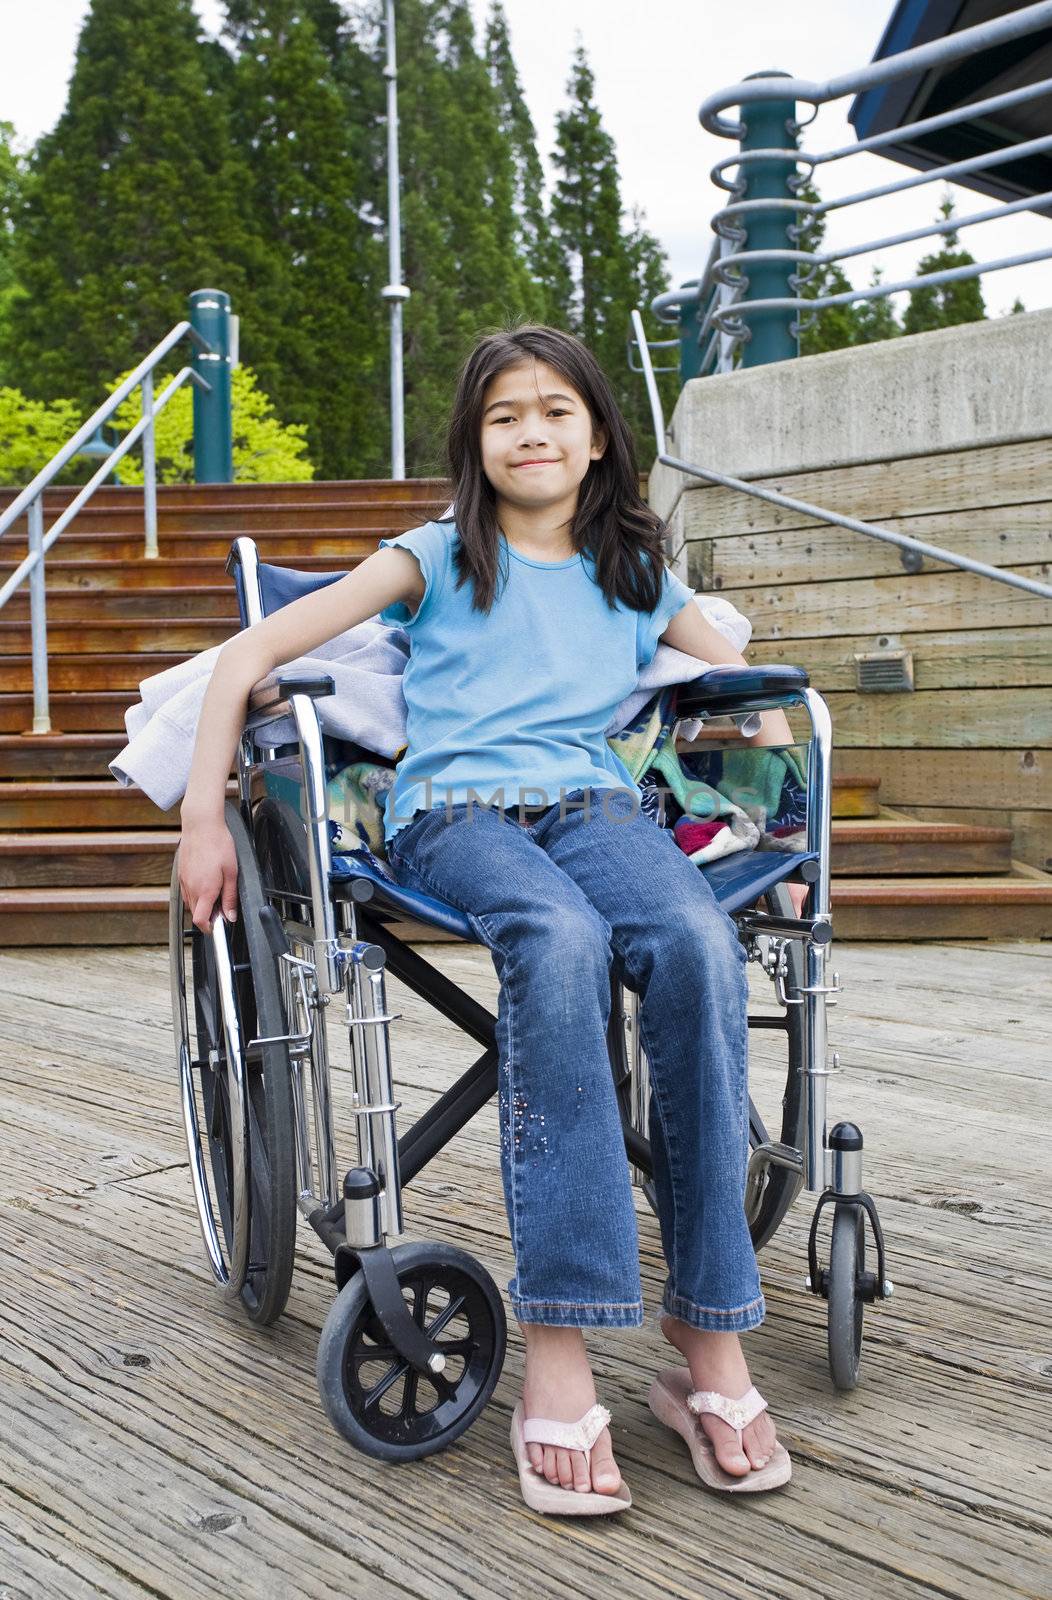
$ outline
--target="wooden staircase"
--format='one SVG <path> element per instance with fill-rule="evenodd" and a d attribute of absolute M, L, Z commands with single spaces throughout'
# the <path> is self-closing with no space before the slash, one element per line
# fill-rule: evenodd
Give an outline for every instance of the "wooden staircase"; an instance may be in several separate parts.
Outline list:
<path fill-rule="evenodd" d="M 223 567 L 232 539 L 242 533 L 257 539 L 262 559 L 317 571 L 347 569 L 376 549 L 378 538 L 416 525 L 445 508 L 447 485 L 440 480 L 176 487 L 158 490 L 159 559 L 144 560 L 141 490 L 100 490 L 47 559 L 49 672 L 53 733 L 33 737 L 28 591 L 24 587 L 0 614 L 0 946 L 166 943 L 167 887 L 179 826 L 178 809 L 162 814 L 139 792 L 118 787 L 106 768 L 125 743 L 124 711 L 137 700 L 140 680 L 229 637 L 238 627 L 233 586 Z M 849 753 L 834 778 L 834 910 L 837 935 L 846 938 L 1033 937 L 1052 934 L 1052 877 L 1011 861 L 1011 830 L 922 822 L 879 806 L 876 785 L 851 780 Z M 0 584 L 25 554 L 25 526 L 12 528 L 0 544 Z M 48 494 L 45 525 L 68 503 L 73 491 Z M 14 491 L 0 491 L 0 509 L 10 503 Z"/>

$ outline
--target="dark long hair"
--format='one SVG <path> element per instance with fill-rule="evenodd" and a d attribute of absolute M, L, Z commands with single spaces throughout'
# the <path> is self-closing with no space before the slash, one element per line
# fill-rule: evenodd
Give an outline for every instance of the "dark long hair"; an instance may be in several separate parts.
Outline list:
<path fill-rule="evenodd" d="M 596 580 L 612 610 L 616 598 L 630 608 L 650 613 L 660 600 L 665 523 L 640 498 L 634 442 L 608 380 L 594 355 L 575 336 L 545 325 L 523 324 L 484 336 L 467 357 L 460 372 L 448 430 L 447 453 L 453 487 L 453 516 L 460 539 L 455 555 L 458 588 L 471 577 L 474 586 L 473 609 L 489 612 L 495 596 L 500 554 L 495 492 L 482 469 L 481 434 L 484 395 L 490 382 L 503 371 L 533 357 L 548 364 L 573 386 L 586 403 L 594 430 L 605 429 L 608 441 L 602 459 L 592 460 L 580 487 L 570 533 L 574 551 L 588 553 L 595 563 Z"/>

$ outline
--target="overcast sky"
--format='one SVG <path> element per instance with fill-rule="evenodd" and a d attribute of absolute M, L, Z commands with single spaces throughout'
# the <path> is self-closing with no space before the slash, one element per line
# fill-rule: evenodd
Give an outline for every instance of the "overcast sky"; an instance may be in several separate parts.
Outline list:
<path fill-rule="evenodd" d="M 708 178 L 711 166 L 734 147 L 703 132 L 696 115 L 703 97 L 762 68 L 781 69 L 809 79 L 824 79 L 869 61 L 893 0 L 746 0 L 732 6 L 709 0 L 656 0 L 645 7 L 597 0 L 505 0 L 517 62 L 546 163 L 553 145 L 556 113 L 565 102 L 565 82 L 578 33 L 591 59 L 604 123 L 616 141 L 625 207 L 638 205 L 668 254 L 674 283 L 697 275 L 706 260 L 712 236 L 708 220 L 724 199 Z M 0 57 L 0 118 L 11 121 L 26 144 L 53 125 L 62 108 L 86 0 L 0 0 L 4 47 Z M 936 215 L 942 186 L 928 183 L 909 193 L 832 214 L 826 243 L 841 246 L 919 227 Z M 1048 246 L 1052 221 L 1024 213 L 961 235 L 977 258 L 990 260 Z M 984 286 L 989 311 L 1000 315 L 1018 294 L 1030 310 L 1052 304 L 1052 262 L 987 275 Z M 818 170 L 824 199 L 869 188 L 906 174 L 906 168 L 863 154 Z M 919 256 L 936 245 L 925 241 L 849 263 L 849 277 L 866 283 L 872 263 L 881 264 L 887 280 L 908 277 Z M 845 100 L 825 108 L 803 138 L 809 148 L 828 150 L 853 141 Z M 973 192 L 954 190 L 959 214 L 985 210 L 994 202 Z M 194 0 L 205 26 L 214 31 L 221 10 L 214 0 Z M 481 25 L 489 0 L 471 0 Z"/>

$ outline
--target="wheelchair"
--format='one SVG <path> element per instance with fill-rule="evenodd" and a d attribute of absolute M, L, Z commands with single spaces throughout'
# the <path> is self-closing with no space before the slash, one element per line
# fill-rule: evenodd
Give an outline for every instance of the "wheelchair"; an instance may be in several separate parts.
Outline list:
<path fill-rule="evenodd" d="M 448 1446 L 468 1428 L 492 1396 L 506 1353 L 506 1321 L 501 1294 L 489 1274 L 465 1249 L 404 1239 L 402 1190 L 498 1091 L 495 1017 L 391 930 L 406 919 L 476 942 L 460 910 L 394 883 L 368 849 L 334 854 L 326 804 L 327 778 L 351 752 L 322 735 L 315 703 L 332 690 L 332 680 L 288 668 L 271 673 L 251 696 L 237 758 L 238 800 L 226 803 L 238 864 L 238 916 L 232 925 L 218 917 L 209 935 L 193 927 L 180 893 L 177 854 L 170 898 L 170 965 L 178 1076 L 195 1202 L 210 1268 L 226 1297 L 262 1326 L 280 1317 L 290 1292 L 298 1218 L 301 1213 L 333 1258 L 336 1294 L 320 1335 L 315 1371 L 323 1407 L 339 1434 L 367 1455 L 396 1463 L 418 1459 Z M 756 1251 L 770 1240 L 802 1188 L 819 1195 L 808 1238 L 806 1289 L 827 1302 L 827 1348 L 833 1384 L 844 1391 L 858 1383 L 864 1307 L 892 1294 L 874 1200 L 862 1189 L 862 1134 L 850 1121 L 826 1131 L 827 1011 L 840 986 L 836 973 L 827 982 L 830 947 L 831 726 L 826 704 L 797 666 L 714 667 L 678 691 L 676 718 L 715 718 L 796 704 L 805 707 L 811 726 L 806 768 L 806 850 L 741 850 L 701 868 L 774 988 L 776 1009 L 750 1017 L 750 1152 L 744 1202 Z M 398 1136 L 386 980 L 388 971 L 463 1030 L 482 1053 L 415 1124 Z M 612 958 L 609 1060 L 633 1181 L 656 1211 L 647 1128 L 649 1072 L 638 1029 L 638 998 Z M 314 575 L 261 563 L 251 538 L 235 539 L 228 560 L 244 627 L 341 573 Z M 337 1161 L 326 1014 L 338 996 L 346 1012 L 356 1140 L 355 1164 L 344 1170 Z M 768 1129 L 754 1101 L 753 1041 L 766 1036 L 776 1055 L 774 1080 L 786 1071 L 778 1125 Z M 281 716 L 295 731 L 295 741 L 266 748 L 257 735 Z M 833 1208 L 828 1263 L 819 1265 L 817 1225 L 826 1206 Z M 795 916 L 787 883 L 808 884 L 804 915 Z M 866 1267 L 866 1217 L 875 1241 L 875 1271 Z"/>

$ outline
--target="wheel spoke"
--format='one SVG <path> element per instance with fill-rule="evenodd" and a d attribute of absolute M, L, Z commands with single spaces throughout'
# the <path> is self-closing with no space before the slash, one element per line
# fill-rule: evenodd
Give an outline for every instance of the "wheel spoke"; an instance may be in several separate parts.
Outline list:
<path fill-rule="evenodd" d="M 379 1380 L 376 1385 L 365 1394 L 363 1402 L 365 1409 L 375 1408 L 386 1393 L 391 1389 L 401 1376 L 409 1370 L 408 1363 L 402 1362 L 393 1368 Z"/>
<path fill-rule="evenodd" d="M 404 1418 L 415 1415 L 419 1378 L 419 1374 L 415 1368 L 410 1368 L 406 1378 L 403 1403 L 400 1414 Z"/>
<path fill-rule="evenodd" d="M 427 1332 L 432 1341 L 443 1330 L 464 1305 L 466 1296 L 461 1295 L 446 1306 L 435 1318 L 427 1328 Z"/>
<path fill-rule="evenodd" d="M 478 1341 L 469 1337 L 462 1339 L 448 1342 L 436 1341 L 438 1349 L 445 1355 L 462 1355 L 466 1359 L 478 1349 Z"/>

